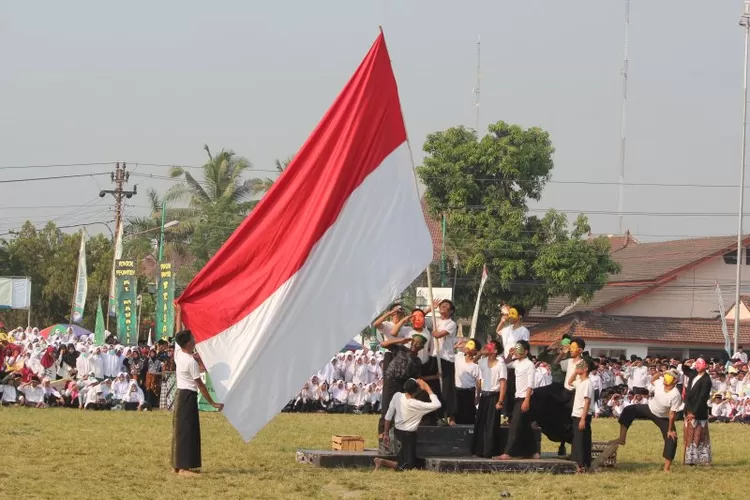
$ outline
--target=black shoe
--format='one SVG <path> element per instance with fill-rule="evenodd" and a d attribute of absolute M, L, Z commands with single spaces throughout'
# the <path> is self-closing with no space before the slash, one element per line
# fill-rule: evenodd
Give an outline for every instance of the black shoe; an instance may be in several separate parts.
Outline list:
<path fill-rule="evenodd" d="M 566 456 L 567 454 L 565 443 L 564 442 L 560 444 L 557 455 L 560 456 Z"/>

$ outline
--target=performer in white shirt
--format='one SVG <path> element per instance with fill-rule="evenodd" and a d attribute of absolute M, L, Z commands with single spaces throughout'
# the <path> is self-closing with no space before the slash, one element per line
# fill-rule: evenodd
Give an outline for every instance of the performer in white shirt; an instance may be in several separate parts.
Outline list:
<path fill-rule="evenodd" d="M 533 389 L 535 369 L 533 362 L 528 359 L 528 355 L 530 348 L 528 341 L 519 339 L 512 351 L 513 361 L 515 368 L 513 372 L 516 378 L 513 410 L 509 413 L 511 416 L 509 424 L 508 435 L 504 453 L 498 458 L 502 460 L 508 460 L 512 458 L 539 458 L 538 452 L 531 424 L 532 424 L 530 409 Z"/>
<path fill-rule="evenodd" d="M 201 447 L 200 426 L 197 401 L 198 390 L 208 403 L 221 412 L 224 404 L 214 402 L 201 377 L 198 363 L 194 357 L 195 342 L 192 333 L 188 330 L 182 330 L 175 335 L 175 340 L 180 349 L 175 349 L 175 373 L 177 390 L 173 414 L 172 464 L 174 472 L 183 475 L 196 475 L 191 469 L 199 469 L 201 465 Z"/>
<path fill-rule="evenodd" d="M 391 421 L 394 421 L 395 427 L 394 435 L 396 440 L 399 444 L 398 449 L 397 461 L 386 460 L 379 458 L 374 459 L 376 469 L 383 467 L 399 470 L 408 470 L 416 468 L 418 464 L 416 452 L 417 436 L 417 428 L 423 416 L 438 409 L 441 404 L 437 397 L 432 391 L 428 384 L 422 380 L 408 379 L 404 384 L 404 393 L 397 392 L 393 397 L 385 417 L 385 429 L 383 439 L 386 446 L 390 446 L 389 435 Z M 426 392 L 429 396 L 429 402 L 418 401 L 415 396 L 421 391 Z"/>
<path fill-rule="evenodd" d="M 452 318 L 455 312 L 455 307 L 452 301 L 445 299 L 440 301 L 436 300 L 432 308 L 425 311 L 428 327 L 432 332 L 433 347 L 430 360 L 432 370 L 428 369 L 427 374 L 440 368 L 442 382 L 434 386 L 442 403 L 442 412 L 444 416 L 449 418 L 455 415 L 456 408 L 455 393 L 455 345 L 457 338 L 457 324 Z M 430 314 L 433 309 L 437 309 L 436 325 L 432 325 L 433 316 Z M 438 365 L 438 356 L 441 360 Z"/>
<path fill-rule="evenodd" d="M 462 348 L 462 352 L 458 352 L 455 358 L 455 374 L 456 408 L 455 416 L 450 417 L 449 425 L 473 425 L 476 418 L 476 400 L 478 397 L 477 387 L 480 374 L 479 368 L 475 360 L 477 356 L 477 352 L 481 347 L 476 340 L 470 339 L 463 342 Z M 457 347 L 461 346 L 460 342 Z"/>
<path fill-rule="evenodd" d="M 681 411 L 683 407 L 682 398 L 676 387 L 678 378 L 676 371 L 669 371 L 664 374 L 663 379 L 659 379 L 660 373 L 654 377 L 654 397 L 646 404 L 634 404 L 625 408 L 618 420 L 621 427 L 619 445 L 625 445 L 627 432 L 633 421 L 637 419 L 651 420 L 661 430 L 664 442 L 663 452 L 664 464 L 664 471 L 669 472 L 677 450 L 677 436 L 674 424 L 677 412 Z"/>
<path fill-rule="evenodd" d="M 510 420 L 513 413 L 515 402 L 515 367 L 513 359 L 513 351 L 518 341 L 523 340 L 528 342 L 530 338 L 530 332 L 522 323 L 525 310 L 521 305 L 511 307 L 501 306 L 501 319 L 495 331 L 501 339 L 504 347 L 503 357 L 508 370 L 508 385 L 506 393 L 506 399 L 504 403 L 503 414 Z"/>

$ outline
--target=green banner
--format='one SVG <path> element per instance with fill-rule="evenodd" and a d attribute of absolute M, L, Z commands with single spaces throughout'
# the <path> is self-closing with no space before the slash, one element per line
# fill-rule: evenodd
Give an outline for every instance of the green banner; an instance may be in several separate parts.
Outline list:
<path fill-rule="evenodd" d="M 120 342 L 126 345 L 132 345 L 137 343 L 138 339 L 137 317 L 136 312 L 137 289 L 136 262 L 132 260 L 121 259 L 116 261 L 115 269 L 116 285 L 116 292 L 118 336 Z"/>
<path fill-rule="evenodd" d="M 100 346 L 104 344 L 105 338 L 105 322 L 101 305 L 101 297 L 99 297 L 97 301 L 97 308 L 95 328 L 95 345 Z"/>
<path fill-rule="evenodd" d="M 159 339 L 172 337 L 174 333 L 174 281 L 171 263 L 161 263 L 157 280 L 158 287 L 157 291 L 155 317 L 156 315 L 156 337 Z"/>
<path fill-rule="evenodd" d="M 202 381 L 203 380 L 209 394 L 214 401 L 217 402 L 217 400 L 212 384 L 210 377 L 206 371 L 201 374 Z M 198 393 L 198 407 L 200 411 L 214 412 L 218 410 L 212 406 L 203 398 L 202 394 Z"/>

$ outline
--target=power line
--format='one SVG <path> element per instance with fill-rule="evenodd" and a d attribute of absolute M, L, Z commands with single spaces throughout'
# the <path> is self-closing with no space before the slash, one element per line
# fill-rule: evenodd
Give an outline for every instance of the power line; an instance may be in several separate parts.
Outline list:
<path fill-rule="evenodd" d="M 57 164 L 26 165 L 22 165 L 0 166 L 0 170 L 13 169 L 23 169 L 46 168 L 60 168 L 65 167 L 88 166 L 99 166 L 112 165 L 117 162 L 91 162 L 89 163 L 79 163 Z"/>
<path fill-rule="evenodd" d="M 52 176 L 29 178 L 12 179 L 4 180 L 0 180 L 0 183 L 7 183 L 30 182 L 61 179 L 73 178 L 88 177 L 107 175 L 111 175 L 107 172 L 99 172 L 95 173 L 73 174 Z"/>

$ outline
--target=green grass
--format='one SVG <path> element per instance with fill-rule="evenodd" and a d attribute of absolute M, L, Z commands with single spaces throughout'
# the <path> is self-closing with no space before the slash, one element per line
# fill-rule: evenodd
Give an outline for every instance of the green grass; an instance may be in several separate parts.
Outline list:
<path fill-rule="evenodd" d="M 618 452 L 618 469 L 585 476 L 557 476 L 538 474 L 440 474 L 421 471 L 406 472 L 320 469 L 295 463 L 295 451 L 299 448 L 329 449 L 331 436 L 337 433 L 364 435 L 366 447 L 376 447 L 375 416 L 282 414 L 272 421 L 251 443 L 246 445 L 221 415 L 201 413 L 204 473 L 195 479 L 173 476 L 169 465 L 171 414 L 162 412 L 89 412 L 61 409 L 0 408 L 0 498 L 146 498 L 150 499 L 239 498 L 269 498 L 306 499 L 329 498 L 386 499 L 419 498 L 427 499 L 500 498 L 500 491 L 509 490 L 514 498 L 572 499 L 597 498 L 606 500 L 693 497 L 710 491 L 713 498 L 739 497 L 745 494 L 744 478 L 750 462 L 750 426 L 719 424 L 711 426 L 715 464 L 710 468 L 689 468 L 678 464 L 671 475 L 660 473 L 662 440 L 655 425 L 636 421 L 630 432 L 627 446 Z M 616 421 L 595 421 L 594 440 L 602 440 L 616 437 Z M 557 450 L 555 444 L 544 442 L 545 451 Z"/>

